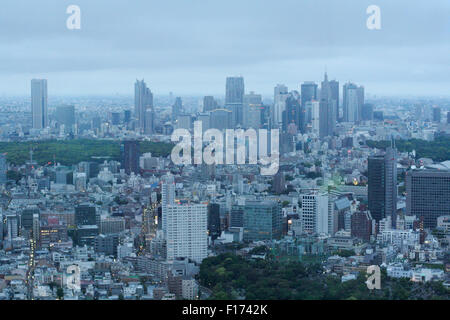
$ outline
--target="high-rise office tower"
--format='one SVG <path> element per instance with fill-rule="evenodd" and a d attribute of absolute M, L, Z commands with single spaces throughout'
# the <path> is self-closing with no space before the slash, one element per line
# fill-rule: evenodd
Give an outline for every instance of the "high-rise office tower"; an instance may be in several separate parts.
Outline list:
<path fill-rule="evenodd" d="M 359 86 L 357 89 L 358 106 L 359 110 L 358 112 L 359 116 L 359 122 L 361 119 L 362 113 L 362 109 L 365 103 L 365 90 L 363 86 Z"/>
<path fill-rule="evenodd" d="M 166 210 L 168 205 L 174 205 L 175 203 L 175 182 L 174 177 L 172 174 L 168 173 L 167 175 L 163 176 L 162 180 L 161 191 L 162 201 L 161 199 L 162 217 L 162 229 L 165 234 L 166 231 L 166 221 L 167 217 Z"/>
<path fill-rule="evenodd" d="M 253 91 L 248 94 L 244 95 L 243 112 L 243 124 L 242 122 L 244 128 L 251 128 L 256 130 L 261 127 L 261 115 L 262 99 L 261 95 L 255 94 Z"/>
<path fill-rule="evenodd" d="M 175 102 L 172 107 L 172 121 L 176 120 L 178 116 L 182 113 L 183 109 L 182 101 L 181 97 L 176 97 Z"/>
<path fill-rule="evenodd" d="M 140 155 L 139 150 L 139 141 L 124 141 L 121 145 L 121 160 L 122 168 L 125 169 L 125 173 L 129 175 L 133 172 L 133 173 L 138 174 L 139 172 L 139 159 Z"/>
<path fill-rule="evenodd" d="M 22 211 L 21 216 L 21 227 L 27 230 L 31 230 L 33 226 L 33 217 L 36 213 L 39 217 L 40 213 L 40 211 L 38 207 L 36 206 L 30 206 L 28 207 Z"/>
<path fill-rule="evenodd" d="M 131 110 L 124 110 L 123 120 L 124 124 L 128 124 L 130 122 L 131 118 Z"/>
<path fill-rule="evenodd" d="M 343 118 L 345 122 L 357 122 L 361 120 L 362 116 L 362 111 L 364 103 L 364 87 L 356 85 L 352 83 L 346 83 L 343 87 Z"/>
<path fill-rule="evenodd" d="M 96 207 L 88 203 L 84 203 L 79 205 L 75 207 L 75 223 L 77 226 L 90 225 L 96 225 L 97 223 L 97 218 Z"/>
<path fill-rule="evenodd" d="M 11 242 L 14 238 L 18 237 L 19 233 L 19 220 L 17 215 L 7 215 L 6 218 L 6 224 L 7 236 L 7 240 Z"/>
<path fill-rule="evenodd" d="M 450 111 L 448 112 L 447 113 L 447 124 L 450 124 Z"/>
<path fill-rule="evenodd" d="M 317 136 L 321 137 L 320 132 L 321 132 L 320 127 L 320 103 L 317 101 L 309 101 L 311 102 L 307 102 L 306 107 L 307 105 L 307 110 L 311 109 L 311 114 L 312 132 Z"/>
<path fill-rule="evenodd" d="M 301 86 L 301 100 L 302 106 L 305 106 L 307 102 L 318 99 L 318 87 L 316 83 L 309 81 L 302 83 Z"/>
<path fill-rule="evenodd" d="M 286 184 L 285 177 L 284 173 L 279 171 L 273 178 L 272 190 L 276 193 L 279 194 L 283 193 L 286 189 Z"/>
<path fill-rule="evenodd" d="M 235 126 L 239 124 L 242 125 L 243 117 L 243 99 L 245 92 L 244 81 L 244 77 L 228 77 L 226 80 L 226 87 L 225 104 L 227 109 L 233 112 L 233 125 Z"/>
<path fill-rule="evenodd" d="M 357 85 L 350 83 L 346 83 L 343 87 L 343 120 L 346 122 L 353 122 L 357 121 L 358 117 L 358 104 Z"/>
<path fill-rule="evenodd" d="M 31 82 L 31 97 L 32 125 L 33 129 L 45 129 L 48 125 L 48 108 L 47 104 L 48 100 L 47 95 L 47 79 L 32 79 Z"/>
<path fill-rule="evenodd" d="M 394 228 L 396 225 L 397 196 L 397 151 L 394 146 L 386 148 L 386 153 L 383 155 L 372 156 L 368 158 L 368 202 L 369 210 L 373 218 L 378 222 L 390 215 Z"/>
<path fill-rule="evenodd" d="M 319 117 L 320 123 L 320 132 L 321 138 L 328 136 L 332 136 L 334 134 L 336 125 L 336 106 L 337 102 L 333 98 L 331 88 L 328 79 L 327 73 L 324 74 L 324 80 L 321 85 L 320 109 L 319 107 L 320 113 Z"/>
<path fill-rule="evenodd" d="M 6 183 L 7 179 L 7 165 L 6 158 L 4 154 L 0 154 L 0 185 L 2 185 Z"/>
<path fill-rule="evenodd" d="M 32 221 L 32 236 L 35 243 L 37 244 L 39 240 L 40 232 L 40 223 L 39 214 L 33 214 Z"/>
<path fill-rule="evenodd" d="M 267 104 L 261 104 L 260 108 L 259 116 L 260 114 L 260 120 L 261 128 L 269 129 L 269 131 L 272 127 L 273 122 L 272 119 L 272 106 Z"/>
<path fill-rule="evenodd" d="M 433 107 L 432 111 L 433 117 L 433 122 L 438 123 L 442 122 L 441 121 L 441 109 L 438 107 Z"/>
<path fill-rule="evenodd" d="M 61 106 L 57 107 L 55 114 L 56 120 L 60 126 L 64 125 L 66 133 L 73 132 L 73 127 L 75 124 L 75 107 L 71 105 L 67 105 L 69 106 Z"/>
<path fill-rule="evenodd" d="M 304 111 L 302 114 L 302 110 L 304 110 L 301 105 L 301 101 L 299 95 L 297 91 L 293 91 L 289 93 L 289 94 L 286 100 L 286 107 L 284 112 L 283 110 L 283 126 L 282 128 L 284 132 L 287 132 L 288 128 L 293 123 L 299 131 L 303 133 L 305 132 L 305 118 L 306 114 Z"/>
<path fill-rule="evenodd" d="M 135 87 L 135 116 L 138 121 L 138 126 L 142 134 L 146 132 L 145 128 L 146 124 L 145 118 L 148 110 L 149 109 L 153 110 L 153 94 L 147 86 L 144 80 L 136 80 Z"/>
<path fill-rule="evenodd" d="M 374 105 L 369 103 L 365 103 L 362 108 L 362 120 L 365 121 L 372 121 L 373 119 L 374 109 Z"/>
<path fill-rule="evenodd" d="M 286 105 L 286 100 L 288 96 L 288 87 L 284 85 L 280 84 L 278 84 L 274 89 L 274 105 L 272 111 L 271 118 L 272 116 L 272 124 L 277 127 L 279 127 L 282 123 L 282 119 L 283 111 L 285 111 Z"/>
<path fill-rule="evenodd" d="M 328 203 L 329 199 L 328 195 L 325 193 L 321 193 L 317 191 L 312 191 L 305 194 L 300 194 L 301 210 L 300 219 L 301 219 L 304 233 L 305 232 L 321 234 L 328 234 L 329 230 L 328 225 L 328 216 L 329 207 Z"/>
<path fill-rule="evenodd" d="M 146 111 L 145 122 L 145 128 L 144 133 L 149 135 L 153 133 L 154 133 L 155 119 L 154 121 L 155 115 L 153 110 L 148 110 Z"/>
<path fill-rule="evenodd" d="M 174 127 L 178 129 L 185 129 L 190 130 L 192 127 L 192 115 L 190 114 L 181 114 L 177 116 L 176 122 Z"/>
<path fill-rule="evenodd" d="M 351 233 L 352 237 L 355 237 L 363 240 L 369 242 L 371 236 L 373 232 L 372 227 L 372 218 L 370 212 L 366 211 L 359 211 L 351 214 Z"/>
<path fill-rule="evenodd" d="M 330 129 L 330 123 L 329 121 L 331 117 L 329 114 L 333 110 L 330 108 L 330 104 L 325 100 L 323 99 L 318 103 L 319 105 L 319 116 L 318 120 L 319 126 L 319 137 L 322 139 L 328 136 L 329 136 L 333 135 Z"/>
<path fill-rule="evenodd" d="M 167 260 L 172 261 L 178 258 L 188 258 L 200 264 L 203 259 L 207 257 L 208 236 L 207 231 L 207 204 L 177 204 L 175 205 L 167 205 L 165 210 L 166 216 L 166 234 Z"/>
<path fill-rule="evenodd" d="M 408 171 L 406 175 L 406 190 L 407 194 L 406 209 L 407 215 L 415 215 L 418 219 L 423 218 L 424 227 L 434 229 L 437 224 L 437 217 L 450 214 L 450 169 L 442 165 L 435 165 L 424 169 L 416 169 Z"/>
<path fill-rule="evenodd" d="M 244 226 L 244 207 L 241 205 L 233 205 L 231 209 L 229 220 L 229 226 L 232 228 L 243 228 Z"/>
<path fill-rule="evenodd" d="M 199 113 L 197 116 L 197 120 L 195 121 L 199 121 L 202 122 L 202 128 L 203 132 L 204 132 L 210 128 L 210 116 L 211 116 L 209 112 L 205 112 L 207 113 Z"/>
<path fill-rule="evenodd" d="M 211 111 L 217 109 L 218 105 L 216 101 L 213 96 L 205 96 L 203 99 L 203 112 L 206 112 Z"/>
<path fill-rule="evenodd" d="M 118 112 L 111 112 L 110 114 L 111 124 L 114 125 L 119 125 L 120 123 L 120 113 Z"/>
<path fill-rule="evenodd" d="M 274 201 L 269 201 L 246 201 L 243 211 L 244 241 L 259 241 L 280 239 L 282 232 L 282 216 L 280 204 Z"/>
<path fill-rule="evenodd" d="M 232 129 L 233 127 L 233 115 L 232 111 L 224 109 L 217 109 L 210 112 L 210 128 L 218 129 L 219 130 Z"/>
<path fill-rule="evenodd" d="M 220 205 L 216 203 L 210 203 L 208 206 L 208 233 L 214 241 L 216 239 L 220 236 L 221 229 L 220 222 Z"/>
<path fill-rule="evenodd" d="M 329 85 L 331 97 L 331 100 L 333 100 L 335 104 L 335 109 L 334 113 L 335 115 L 336 121 L 340 119 L 340 105 L 339 98 L 340 100 L 339 89 L 339 82 L 336 80 L 331 80 L 330 82 L 329 80 Z"/>

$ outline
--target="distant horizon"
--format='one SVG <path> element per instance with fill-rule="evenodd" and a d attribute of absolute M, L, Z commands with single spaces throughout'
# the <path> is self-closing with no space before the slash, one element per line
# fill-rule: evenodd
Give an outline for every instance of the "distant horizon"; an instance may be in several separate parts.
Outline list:
<path fill-rule="evenodd" d="M 29 97 L 31 93 L 31 79 L 43 79 L 47 80 L 48 86 L 48 98 L 81 97 L 112 97 L 117 96 L 134 98 L 134 81 L 129 86 L 129 90 L 120 92 L 117 91 L 101 92 L 96 93 L 92 92 L 88 92 L 56 93 L 52 92 L 51 79 L 43 77 L 32 77 L 28 82 L 26 92 L 11 94 L 0 91 L 0 98 Z M 395 94 L 383 93 L 374 93 L 368 90 L 367 86 L 363 83 L 352 81 L 341 81 L 338 79 L 329 76 L 329 80 L 335 80 L 339 82 L 340 92 L 345 83 L 350 82 L 355 83 L 364 87 L 366 98 L 410 98 L 414 99 L 427 98 L 450 98 L 450 91 L 445 91 L 448 93 L 430 93 L 426 94 L 410 93 L 399 93 Z M 164 91 L 163 93 L 155 91 L 149 82 L 143 78 L 135 78 L 138 79 L 143 79 L 149 87 L 155 97 L 168 97 L 172 94 L 173 97 L 197 97 L 212 96 L 220 98 L 225 98 L 225 78 L 222 92 L 203 92 L 205 93 L 197 92 L 177 92 L 176 90 Z M 321 81 L 313 80 L 307 80 L 298 82 L 298 85 L 290 86 L 280 81 L 274 84 L 271 92 L 263 92 L 247 88 L 250 86 L 247 83 L 244 75 L 245 91 L 246 94 L 253 92 L 256 94 L 260 94 L 263 98 L 273 98 L 273 90 L 277 84 L 287 85 L 289 91 L 300 91 L 300 87 L 302 83 L 313 81 L 315 83 L 320 87 Z"/>
<path fill-rule="evenodd" d="M 2 3 L 0 37 L 0 95 L 12 96 L 29 93 L 31 78 L 48 78 L 48 95 L 95 95 L 132 94 L 134 81 L 144 78 L 152 92 L 172 92 L 176 95 L 210 95 L 225 94 L 225 77 L 236 75 L 244 76 L 246 89 L 270 97 L 276 84 L 283 83 L 291 90 L 298 89 L 302 80 L 320 83 L 326 70 L 330 79 L 336 79 L 342 84 L 348 81 L 364 86 L 368 94 L 384 96 L 449 96 L 450 80 L 450 2 L 446 0 L 434 0 L 432 4 L 419 2 L 412 4 L 406 0 L 376 0 L 381 12 L 381 29 L 371 30 L 365 25 L 368 18 L 367 7 L 374 4 L 372 0 L 349 0 L 345 1 L 323 0 L 309 1 L 287 0 L 238 0 L 218 1 L 196 0 L 147 1 L 137 3 L 101 0 L 76 0 L 81 12 L 81 28 L 73 31 L 67 28 L 67 7 L 73 3 L 67 0 L 57 1 L 50 0 L 30 1 L 19 0 Z"/>
<path fill-rule="evenodd" d="M 435 95 L 424 95 L 402 94 L 395 95 L 379 94 L 373 94 L 369 92 L 365 92 L 365 99 L 389 99 L 387 98 L 404 99 L 450 99 L 450 94 L 444 95 L 437 94 Z M 118 97 L 134 99 L 134 94 L 130 93 L 111 93 L 91 94 L 87 93 L 83 94 L 49 94 L 48 97 L 49 100 L 60 98 L 111 98 Z M 225 98 L 224 93 L 216 93 L 218 94 L 210 93 L 206 94 L 198 93 L 193 93 L 179 94 L 173 93 L 173 97 L 203 98 L 205 96 L 212 96 L 216 98 Z M 30 98 L 31 94 L 17 94 L 9 95 L 0 93 L 0 99 L 17 98 L 23 98 L 27 99 Z M 170 97 L 170 92 L 166 93 L 158 93 L 152 92 L 155 97 Z M 263 99 L 273 98 L 273 94 L 262 94 L 259 92 L 255 92 L 255 94 L 260 94 Z"/>

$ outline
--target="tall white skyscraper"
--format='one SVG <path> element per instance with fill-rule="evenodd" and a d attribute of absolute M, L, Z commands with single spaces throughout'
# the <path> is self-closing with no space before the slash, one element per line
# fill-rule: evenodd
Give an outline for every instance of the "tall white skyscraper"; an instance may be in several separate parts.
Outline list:
<path fill-rule="evenodd" d="M 301 218 L 303 227 L 303 231 L 307 232 L 328 234 L 329 230 L 328 221 L 329 216 L 328 213 L 328 195 L 324 193 L 320 193 L 317 191 L 312 191 L 311 193 L 305 194 L 300 195 L 301 205 L 302 203 L 301 214 Z"/>
<path fill-rule="evenodd" d="M 227 77 L 226 82 L 225 107 L 233 113 L 233 127 L 239 124 L 242 125 L 243 123 L 243 100 L 245 92 L 244 78 L 240 76 L 238 77 Z"/>
<path fill-rule="evenodd" d="M 47 127 L 48 123 L 48 118 L 47 95 L 47 79 L 31 79 L 31 97 L 32 125 L 33 129 L 43 129 Z"/>
<path fill-rule="evenodd" d="M 163 177 L 162 188 L 161 186 L 162 200 L 162 228 L 164 235 L 166 232 L 167 210 L 167 206 L 170 205 L 174 205 L 175 203 L 175 183 L 173 175 L 170 173 Z"/>
<path fill-rule="evenodd" d="M 320 135 L 320 105 L 319 101 L 308 101 L 310 102 L 306 102 L 306 109 L 308 110 L 310 105 L 311 111 L 312 131 L 318 138 Z"/>
<path fill-rule="evenodd" d="M 189 258 L 199 263 L 207 256 L 207 204 L 182 204 L 178 205 L 166 205 L 166 235 L 167 257 L 168 261 L 181 257 Z"/>
<path fill-rule="evenodd" d="M 272 110 L 272 124 L 276 126 L 281 126 L 282 120 L 282 114 L 283 112 L 286 108 L 286 100 L 289 94 L 288 93 L 288 87 L 284 85 L 280 84 L 278 84 L 274 89 L 274 106 Z"/>
<path fill-rule="evenodd" d="M 19 225 L 18 216 L 16 215 L 8 215 L 6 216 L 7 230 L 7 237 L 8 241 L 11 241 L 18 236 L 19 229 Z"/>
<path fill-rule="evenodd" d="M 362 116 L 362 109 L 364 102 L 364 87 L 356 85 L 352 83 L 346 83 L 343 87 L 343 98 L 344 122 L 356 122 L 361 120 Z"/>
<path fill-rule="evenodd" d="M 355 88 L 349 88 L 347 91 L 347 95 L 346 114 L 346 119 L 345 117 L 346 122 L 354 122 L 358 121 L 359 116 L 358 113 L 358 98 L 357 89 Z"/>

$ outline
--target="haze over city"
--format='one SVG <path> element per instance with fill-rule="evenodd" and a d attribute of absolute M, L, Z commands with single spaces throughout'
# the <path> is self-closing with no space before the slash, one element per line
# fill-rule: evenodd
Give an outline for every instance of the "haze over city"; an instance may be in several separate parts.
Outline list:
<path fill-rule="evenodd" d="M 81 30 L 66 29 L 66 8 L 74 1 L 2 1 L 0 13 L 1 28 L 0 33 L 0 95 L 27 95 L 30 89 L 29 78 L 46 78 L 50 82 L 49 95 L 133 94 L 131 84 L 137 78 L 145 78 L 157 95 L 172 92 L 182 95 L 218 94 L 223 92 L 224 78 L 229 75 L 244 75 L 248 84 L 248 89 L 266 95 L 272 94 L 275 83 L 282 83 L 297 89 L 301 81 L 320 81 L 326 69 L 332 78 L 364 83 L 368 94 L 418 96 L 447 96 L 450 85 L 450 25 L 449 21 L 450 3 L 445 0 L 434 0 L 432 6 L 425 2 L 395 1 L 380 0 L 376 3 L 381 9 L 381 30 L 367 30 L 366 25 L 366 9 L 373 1 L 326 0 L 312 1 L 285 0 L 277 1 L 258 0 L 242 1 L 233 0 L 227 1 L 178 0 L 162 1 L 75 1 L 81 10 Z"/>
<path fill-rule="evenodd" d="M 273 316 L 290 309 L 298 315 L 306 310 L 299 300 L 323 300 L 324 309 L 315 304 L 311 312 L 323 314 L 330 300 L 450 300 L 450 23 L 450 1 L 436 0 L 432 2 L 372 0 L 169 0 L 165 1 L 19 0 L 0 3 L 0 300 L 33 300 L 33 318 L 40 300 L 80 300 L 94 306 L 96 300 L 140 300 L 145 315 L 161 310 L 167 318 L 206 316 L 212 318 Z M 341 312 L 347 316 L 355 314 L 354 304 Z M 412 309 L 401 305 L 402 319 L 406 310 L 417 310 L 416 303 Z M 162 300 L 178 300 L 168 305 Z M 391 309 L 382 316 L 392 317 Z"/>

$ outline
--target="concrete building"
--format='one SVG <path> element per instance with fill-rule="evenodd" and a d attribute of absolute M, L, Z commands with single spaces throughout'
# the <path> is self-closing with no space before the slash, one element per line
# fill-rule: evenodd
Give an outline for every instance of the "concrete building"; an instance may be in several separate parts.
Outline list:
<path fill-rule="evenodd" d="M 45 129 L 48 125 L 48 108 L 47 104 L 48 100 L 47 95 L 47 79 L 32 79 L 31 82 L 31 101 L 32 121 L 32 125 L 33 129 Z"/>
<path fill-rule="evenodd" d="M 208 243 L 207 236 L 207 204 L 168 204 L 165 209 L 166 221 L 166 234 L 167 256 L 167 260 L 173 260 L 177 258 L 189 258 L 200 264 L 203 259 L 207 257 L 207 247 Z"/>
<path fill-rule="evenodd" d="M 265 240 L 280 239 L 282 232 L 282 217 L 280 204 L 276 202 L 267 200 L 265 201 L 246 201 L 243 212 L 244 241 L 258 241 Z"/>
<path fill-rule="evenodd" d="M 311 192 L 306 194 L 300 194 L 299 200 L 301 203 L 301 210 L 300 219 L 302 220 L 303 230 L 304 232 L 322 234 L 328 234 L 329 230 L 328 226 L 329 208 L 328 203 L 329 199 L 327 194 L 316 191 Z"/>
<path fill-rule="evenodd" d="M 418 219 L 423 218 L 425 228 L 436 228 L 438 217 L 450 214 L 450 170 L 446 170 L 443 166 L 443 168 L 417 169 L 411 170 L 406 173 L 406 190 L 407 194 L 406 201 L 406 209 L 407 215 L 415 215 Z"/>

